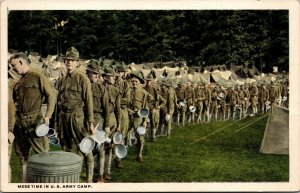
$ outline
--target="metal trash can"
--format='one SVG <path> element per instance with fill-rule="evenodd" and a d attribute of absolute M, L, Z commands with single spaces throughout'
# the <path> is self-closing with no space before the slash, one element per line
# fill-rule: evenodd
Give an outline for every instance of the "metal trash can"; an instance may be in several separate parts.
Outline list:
<path fill-rule="evenodd" d="M 28 162 L 27 175 L 27 182 L 32 183 L 77 183 L 79 182 L 82 169 L 83 158 L 74 153 L 59 151 L 52 151 L 52 152 L 36 154 L 29 158 Z"/>

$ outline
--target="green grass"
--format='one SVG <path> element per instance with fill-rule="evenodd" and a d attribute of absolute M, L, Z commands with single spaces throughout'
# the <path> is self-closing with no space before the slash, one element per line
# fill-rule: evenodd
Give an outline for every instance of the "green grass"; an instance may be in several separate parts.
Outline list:
<path fill-rule="evenodd" d="M 125 169 L 119 170 L 114 167 L 114 160 L 112 163 L 112 174 L 113 178 L 111 182 L 285 182 L 289 181 L 289 156 L 285 155 L 273 155 L 261 154 L 259 151 L 267 120 L 267 116 L 259 120 L 263 116 L 248 118 L 238 121 L 213 122 L 208 124 L 188 125 L 184 128 L 178 127 L 174 125 L 171 138 L 158 138 L 157 143 L 147 142 L 144 149 L 144 155 L 145 163 L 141 164 L 135 161 L 136 155 L 136 150 L 134 146 L 130 148 L 127 156 L 123 161 Z M 18 170 L 20 172 L 20 166 L 14 154 L 12 161 L 13 178 L 11 182 L 19 182 Z M 196 140 L 208 135 L 217 130 L 219 131 L 202 140 L 195 142 Z M 258 121 L 244 128 L 242 127 L 256 120 Z M 230 123 L 229 127 L 219 130 Z M 84 181 L 85 172 L 81 176 Z M 234 132 L 240 129 L 242 129 L 238 132 Z"/>

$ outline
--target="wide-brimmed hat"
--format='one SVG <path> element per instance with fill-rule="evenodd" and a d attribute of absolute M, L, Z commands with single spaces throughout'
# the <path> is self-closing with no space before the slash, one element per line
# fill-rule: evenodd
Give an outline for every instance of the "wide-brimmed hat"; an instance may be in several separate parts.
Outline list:
<path fill-rule="evenodd" d="M 78 50 L 74 47 L 71 47 L 67 49 L 66 54 L 66 55 L 61 58 L 65 59 L 76 60 L 81 60 L 79 54 Z"/>
<path fill-rule="evenodd" d="M 133 72 L 129 74 L 130 78 L 133 78 L 134 77 L 139 79 L 142 84 L 144 84 L 145 83 L 144 78 L 144 77 L 141 71 L 137 71 L 139 72 Z"/>
<path fill-rule="evenodd" d="M 90 60 L 87 66 L 87 70 L 86 68 L 87 71 L 91 71 L 91 72 L 99 74 L 100 73 L 100 69 L 99 64 L 97 60 Z"/>
<path fill-rule="evenodd" d="M 113 68 L 109 67 L 105 67 L 103 70 L 103 71 L 102 75 L 107 76 L 115 76 L 115 72 Z"/>
<path fill-rule="evenodd" d="M 117 71 L 126 72 L 128 71 L 128 68 L 124 62 L 123 62 L 117 66 Z"/>
<path fill-rule="evenodd" d="M 152 73 L 150 72 L 146 77 L 145 81 L 146 80 L 150 81 L 153 80 L 154 80 Z"/>

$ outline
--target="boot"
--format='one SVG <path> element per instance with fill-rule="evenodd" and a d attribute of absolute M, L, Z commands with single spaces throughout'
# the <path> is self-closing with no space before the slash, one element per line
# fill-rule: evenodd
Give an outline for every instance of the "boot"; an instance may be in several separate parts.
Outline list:
<path fill-rule="evenodd" d="M 156 142 L 156 130 L 158 129 L 153 129 L 152 138 L 152 142 Z"/>
<path fill-rule="evenodd" d="M 22 164 L 22 183 L 27 183 L 27 168 L 28 162 L 26 161 L 25 160 Z"/>
<path fill-rule="evenodd" d="M 144 161 L 142 155 L 144 145 L 145 144 L 141 143 L 138 149 L 138 153 L 137 160 L 138 162 L 143 163 Z"/>
<path fill-rule="evenodd" d="M 121 159 L 116 159 L 116 168 L 121 169 L 125 168 L 124 167 Z"/>
<path fill-rule="evenodd" d="M 165 124 L 161 125 L 161 135 L 165 135 L 164 129 L 164 125 Z"/>
<path fill-rule="evenodd" d="M 235 118 L 235 116 L 236 112 L 233 112 L 233 115 L 232 120 L 236 119 Z"/>
<path fill-rule="evenodd" d="M 112 153 L 112 149 L 109 149 L 107 153 L 105 155 L 105 160 L 104 175 L 104 179 L 109 180 L 111 180 L 111 167 Z"/>
<path fill-rule="evenodd" d="M 94 161 L 88 161 L 87 164 L 86 174 L 87 178 L 87 183 L 92 183 L 93 178 L 94 166 Z"/>

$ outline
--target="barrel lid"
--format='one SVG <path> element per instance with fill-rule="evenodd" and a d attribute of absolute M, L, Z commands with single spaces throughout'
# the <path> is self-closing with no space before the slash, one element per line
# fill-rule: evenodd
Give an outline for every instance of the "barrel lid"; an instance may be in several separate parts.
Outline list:
<path fill-rule="evenodd" d="M 28 162 L 31 163 L 46 165 L 70 165 L 75 164 L 82 161 L 83 158 L 76 154 L 70 152 L 56 151 L 52 151 L 50 152 L 42 153 L 34 155 L 29 158 Z"/>

